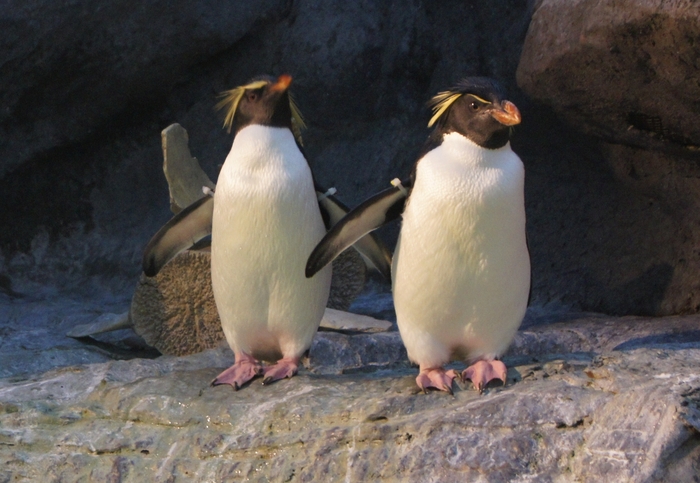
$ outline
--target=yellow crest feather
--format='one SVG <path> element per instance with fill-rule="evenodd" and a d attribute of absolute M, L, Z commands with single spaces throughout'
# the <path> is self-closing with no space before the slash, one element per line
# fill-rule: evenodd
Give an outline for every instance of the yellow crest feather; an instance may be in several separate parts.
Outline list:
<path fill-rule="evenodd" d="M 451 105 L 464 94 L 462 93 L 450 91 L 443 91 L 434 96 L 428 104 L 432 106 L 433 115 L 428 124 L 428 127 L 432 127 Z M 490 102 L 480 97 L 470 93 L 471 94 L 466 94 L 485 104 L 493 104 Z"/>
<path fill-rule="evenodd" d="M 428 127 L 432 127 L 435 123 L 456 100 L 460 98 L 463 94 L 461 93 L 449 91 L 444 91 L 439 93 L 431 99 L 430 104 L 432 108 L 433 115 L 428 124 Z"/>
<path fill-rule="evenodd" d="M 301 134 L 302 130 L 306 129 L 306 125 L 303 117 L 291 93 L 288 93 L 289 100 L 292 117 L 292 131 L 299 145 L 303 146 L 302 138 Z"/>
<path fill-rule="evenodd" d="M 261 88 L 271 83 L 269 81 L 261 80 L 223 92 L 218 96 L 222 99 L 215 106 L 216 110 L 226 109 L 226 113 L 223 127 L 227 128 L 227 132 L 231 132 L 234 117 L 240 102 L 246 90 L 252 90 Z M 291 113 L 292 115 L 292 131 L 299 144 L 303 146 L 301 134 L 302 130 L 306 129 L 306 125 L 303 117 L 292 95 L 288 92 Z"/>
<path fill-rule="evenodd" d="M 470 96 L 485 104 L 492 104 L 492 102 L 486 100 L 474 94 L 470 94 L 472 93 L 468 94 Z"/>
<path fill-rule="evenodd" d="M 227 109 L 224 121 L 224 126 L 227 130 L 230 133 L 236 111 L 242 97 L 246 90 L 258 89 L 270 83 L 268 81 L 261 80 L 223 92 L 219 95 L 223 99 L 214 107 L 218 110 Z"/>

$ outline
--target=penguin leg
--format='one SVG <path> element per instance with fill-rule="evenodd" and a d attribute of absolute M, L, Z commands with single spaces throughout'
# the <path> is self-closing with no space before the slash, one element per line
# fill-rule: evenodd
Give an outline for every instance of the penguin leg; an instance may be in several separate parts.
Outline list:
<path fill-rule="evenodd" d="M 235 363 L 229 368 L 221 373 L 212 381 L 211 385 L 214 386 L 224 384 L 229 384 L 237 391 L 241 386 L 255 377 L 263 373 L 262 365 L 255 359 L 251 356 L 245 353 L 237 353 L 235 356 Z"/>
<path fill-rule="evenodd" d="M 458 375 L 456 371 L 452 370 L 446 371 L 442 367 L 434 368 L 425 368 L 421 366 L 419 375 L 416 378 L 416 383 L 423 392 L 426 393 L 428 388 L 433 388 L 453 394 L 452 387 L 453 379 Z"/>
<path fill-rule="evenodd" d="M 264 374 L 263 385 L 265 385 L 281 379 L 293 377 L 297 372 L 300 361 L 300 357 L 284 357 L 276 362 L 275 364 L 264 368 Z"/>
<path fill-rule="evenodd" d="M 503 362 L 496 360 L 489 361 L 483 360 L 479 360 L 465 369 L 462 374 L 462 381 L 471 380 L 475 388 L 481 393 L 485 387 L 491 380 L 500 379 L 505 386 L 506 380 L 507 368 Z"/>

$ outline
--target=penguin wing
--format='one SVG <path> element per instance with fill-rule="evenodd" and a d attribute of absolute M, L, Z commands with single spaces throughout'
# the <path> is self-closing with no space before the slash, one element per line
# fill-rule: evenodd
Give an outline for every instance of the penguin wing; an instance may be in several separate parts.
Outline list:
<path fill-rule="evenodd" d="M 357 239 L 352 245 L 355 250 L 361 255 L 366 265 L 370 268 L 376 269 L 382 276 L 388 280 L 391 278 L 391 253 L 376 235 L 370 233 Z M 325 221 L 327 218 L 327 226 L 332 228 L 346 216 L 350 210 L 337 198 L 316 185 L 316 189 L 319 199 L 318 203 Z"/>
<path fill-rule="evenodd" d="M 176 215 L 157 232 L 151 239 L 144 250 L 142 264 L 145 275 L 149 277 L 155 276 L 165 264 L 179 253 L 189 248 L 206 236 L 211 234 L 214 200 L 212 196 L 205 196 L 187 207 Z"/>
<path fill-rule="evenodd" d="M 307 262 L 306 269 L 306 275 L 308 279 L 333 260 L 345 249 L 354 244 L 358 250 L 362 254 L 358 245 L 362 245 L 365 239 L 377 239 L 370 232 L 397 218 L 403 211 L 408 194 L 405 188 L 401 185 L 382 191 L 368 199 L 351 211 L 340 221 L 334 225 L 312 252 Z M 384 258 L 383 264 L 385 265 L 386 278 L 390 279 L 391 257 Z M 407 181 L 404 185 L 410 185 Z"/>

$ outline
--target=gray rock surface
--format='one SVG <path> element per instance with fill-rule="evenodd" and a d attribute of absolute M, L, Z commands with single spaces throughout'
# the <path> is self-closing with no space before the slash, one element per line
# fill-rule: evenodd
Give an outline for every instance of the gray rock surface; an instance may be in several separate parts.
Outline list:
<path fill-rule="evenodd" d="M 212 57 L 229 48 L 259 24 L 286 11 L 284 1 L 260 0 L 247 3 L 219 5 L 215 2 L 177 1 L 155 1 L 137 8 L 128 1 L 94 3 L 74 0 L 57 4 L 40 0 L 11 0 L 3 3 L 0 12 L 4 34 L 0 48 L 0 76 L 4 87 L 0 99 L 4 107 L 0 115 L 0 151 L 3 155 L 0 176 L 24 162 L 43 156 L 51 150 L 85 140 L 97 129 L 111 122 L 113 117 L 129 111 L 142 111 L 136 103 L 146 98 L 155 104 L 192 66 L 202 62 L 202 52 Z M 5 153 L 15 153 L 9 159 Z"/>
<path fill-rule="evenodd" d="M 507 386 L 490 386 L 482 397 L 470 388 L 457 389 L 454 398 L 442 393 L 418 394 L 414 382 L 416 368 L 408 368 L 397 333 L 354 336 L 318 333 L 306 368 L 295 378 L 264 387 L 257 380 L 236 393 L 227 387 L 209 388 L 208 383 L 233 357 L 227 347 L 189 356 L 71 365 L 44 373 L 0 379 L 0 474 L 6 481 L 194 481 L 245 479 L 252 481 L 636 481 L 693 481 L 700 469 L 700 341 L 697 316 L 672 319 L 616 319 L 589 315 L 550 325 L 542 317 L 530 317 L 534 324 L 520 332 L 511 353 L 504 359 L 509 366 Z M 647 339 L 647 347 L 637 349 L 634 340 Z M 656 346 L 649 347 L 649 338 L 656 338 Z"/>
<path fill-rule="evenodd" d="M 187 131 L 179 124 L 175 123 L 165 128 L 161 133 L 161 140 L 163 155 L 163 171 L 167 181 L 169 190 L 171 211 L 176 214 L 205 195 L 204 189 L 215 190 L 215 185 L 201 168 L 197 159 L 192 156 L 189 149 L 189 139 Z"/>
<path fill-rule="evenodd" d="M 698 63 L 700 45 L 696 40 L 700 34 L 700 3 L 694 0 L 668 2 L 656 0 L 603 1 L 591 0 L 536 1 L 516 75 L 519 87 L 535 101 L 554 110 L 556 114 L 586 136 L 572 136 L 562 132 L 553 122 L 546 121 L 546 113 L 539 114 L 536 121 L 544 138 L 559 138 L 562 149 L 554 161 L 542 137 L 534 136 L 543 145 L 533 146 L 538 153 L 527 162 L 529 242 L 533 257 L 533 296 L 543 303 L 555 299 L 587 309 L 620 315 L 697 313 L 700 309 L 700 255 L 697 250 L 700 232 L 694 228 L 700 221 L 700 150 Z M 567 287 L 565 294 L 558 291 L 556 280 Z M 554 174 L 550 180 L 542 176 L 543 171 Z M 523 128 L 529 119 L 525 113 Z"/>
<path fill-rule="evenodd" d="M 617 143 L 683 152 L 684 148 L 700 154 L 700 125 L 697 121 L 700 110 L 700 86 L 696 81 L 699 67 L 700 45 L 695 41 L 700 35 L 700 3 L 695 0 L 668 1 L 660 0 L 541 0 L 537 5 L 525 39 L 517 75 L 518 84 L 529 95 L 551 106 L 565 118 L 587 132 Z"/>

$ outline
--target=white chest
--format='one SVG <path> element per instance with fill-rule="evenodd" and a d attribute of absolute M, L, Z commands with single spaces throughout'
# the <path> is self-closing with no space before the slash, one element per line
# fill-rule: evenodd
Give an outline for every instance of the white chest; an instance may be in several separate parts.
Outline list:
<path fill-rule="evenodd" d="M 448 134 L 441 146 L 427 154 L 418 164 L 415 185 L 403 216 L 402 233 L 408 235 L 407 231 L 417 230 L 417 235 L 425 231 L 426 224 L 448 235 L 455 241 L 475 242 L 491 235 L 502 235 L 510 231 L 521 231 L 524 220 L 524 172 L 522 163 L 508 145 L 498 150 L 485 150 L 458 134 Z"/>
<path fill-rule="evenodd" d="M 212 233 L 212 285 L 224 332 L 232 349 L 275 359 L 278 355 L 301 354 L 309 345 L 323 313 L 330 283 L 330 267 L 308 280 L 304 275 L 306 259 L 325 233 L 310 170 L 290 131 L 285 129 L 253 125 L 242 129 L 237 135 L 219 176 L 215 194 Z"/>
<path fill-rule="evenodd" d="M 485 150 L 458 134 L 445 135 L 443 144 L 426 155 L 418 164 L 414 186 L 404 213 L 399 241 L 394 257 L 394 297 L 399 327 L 412 360 L 434 357 L 442 363 L 455 351 L 472 355 L 497 354 L 507 347 L 524 314 L 529 291 L 530 268 L 525 235 L 524 186 L 524 169 L 520 160 L 507 145 L 497 150 Z M 436 337 L 434 345 L 426 343 L 426 331 Z M 431 352 L 430 357 L 420 355 L 423 351 Z"/>
<path fill-rule="evenodd" d="M 287 129 L 254 125 L 241 129 L 234 140 L 232 148 L 221 170 L 217 184 L 216 195 L 218 201 L 220 195 L 224 200 L 234 197 L 243 198 L 258 195 L 262 198 L 273 198 L 284 191 L 297 192 L 306 187 L 293 184 L 310 180 L 311 176 L 307 163 L 297 146 L 291 132 Z"/>

